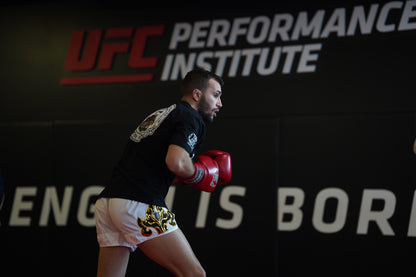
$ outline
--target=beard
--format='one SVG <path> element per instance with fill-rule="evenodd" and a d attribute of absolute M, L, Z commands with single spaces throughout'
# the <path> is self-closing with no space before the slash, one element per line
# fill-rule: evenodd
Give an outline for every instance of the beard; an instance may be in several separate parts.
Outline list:
<path fill-rule="evenodd" d="M 214 118 L 211 111 L 210 107 L 204 96 L 203 96 L 200 101 L 198 107 L 198 111 L 201 116 L 206 123 L 210 123 L 213 122 Z"/>

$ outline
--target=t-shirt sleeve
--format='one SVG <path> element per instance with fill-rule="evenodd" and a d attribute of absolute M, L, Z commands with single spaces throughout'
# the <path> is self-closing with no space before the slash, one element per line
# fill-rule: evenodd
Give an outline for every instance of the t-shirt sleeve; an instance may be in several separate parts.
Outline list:
<path fill-rule="evenodd" d="M 170 140 L 170 144 L 174 144 L 179 146 L 183 148 L 192 156 L 200 138 L 198 137 L 199 131 L 199 127 L 196 121 L 183 116 L 178 118 L 176 122 L 174 132 Z"/>

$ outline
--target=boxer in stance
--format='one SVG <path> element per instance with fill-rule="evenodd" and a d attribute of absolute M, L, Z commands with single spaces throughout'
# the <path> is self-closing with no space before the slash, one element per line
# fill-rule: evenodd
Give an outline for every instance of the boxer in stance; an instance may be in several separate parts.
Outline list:
<path fill-rule="evenodd" d="M 217 150 L 208 151 L 192 159 L 205 139 L 206 129 L 205 123 L 213 121 L 222 106 L 221 100 L 223 81 L 219 76 L 201 69 L 195 69 L 187 73 L 181 84 L 182 99 L 169 107 L 156 111 L 147 117 L 131 135 L 123 154 L 113 172 L 111 181 L 100 194 L 95 206 L 97 239 L 100 246 L 97 277 L 112 277 L 125 276 L 130 253 L 138 247 L 150 258 L 177 276 L 205 276 L 205 272 L 176 222 L 174 214 L 168 210 L 164 199 L 172 182 L 191 186 L 201 191 L 212 192 L 216 186 L 229 182 L 231 178 L 231 159 L 228 153 Z"/>

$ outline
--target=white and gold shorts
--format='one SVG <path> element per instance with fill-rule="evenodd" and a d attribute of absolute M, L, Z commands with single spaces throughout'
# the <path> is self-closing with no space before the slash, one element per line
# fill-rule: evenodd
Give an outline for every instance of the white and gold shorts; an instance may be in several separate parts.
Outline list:
<path fill-rule="evenodd" d="M 147 204 L 131 200 L 116 198 L 99 198 L 95 205 L 95 214 L 97 237 L 100 247 L 123 246 L 130 248 L 131 252 L 135 251 L 138 244 L 153 238 L 167 234 L 179 228 L 175 220 L 175 215 L 166 208 Z"/>

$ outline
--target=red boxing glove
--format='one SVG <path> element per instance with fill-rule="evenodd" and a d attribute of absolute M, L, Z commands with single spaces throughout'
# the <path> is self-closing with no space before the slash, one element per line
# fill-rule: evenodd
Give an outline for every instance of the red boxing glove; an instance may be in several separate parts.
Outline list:
<path fill-rule="evenodd" d="M 175 179 L 175 183 L 181 183 L 185 185 L 189 185 L 194 187 L 199 190 L 207 192 L 212 192 L 215 188 L 218 182 L 219 170 L 217 162 L 212 159 L 211 157 L 203 155 L 199 155 L 197 160 L 194 164 L 195 170 L 194 175 L 186 179 L 184 179 L 179 177 Z"/>
<path fill-rule="evenodd" d="M 218 150 L 212 150 L 206 152 L 202 154 L 210 157 L 216 161 L 218 165 L 219 171 L 219 177 L 218 184 L 221 185 L 230 182 L 232 174 L 232 170 L 231 157 L 229 153 Z"/>

